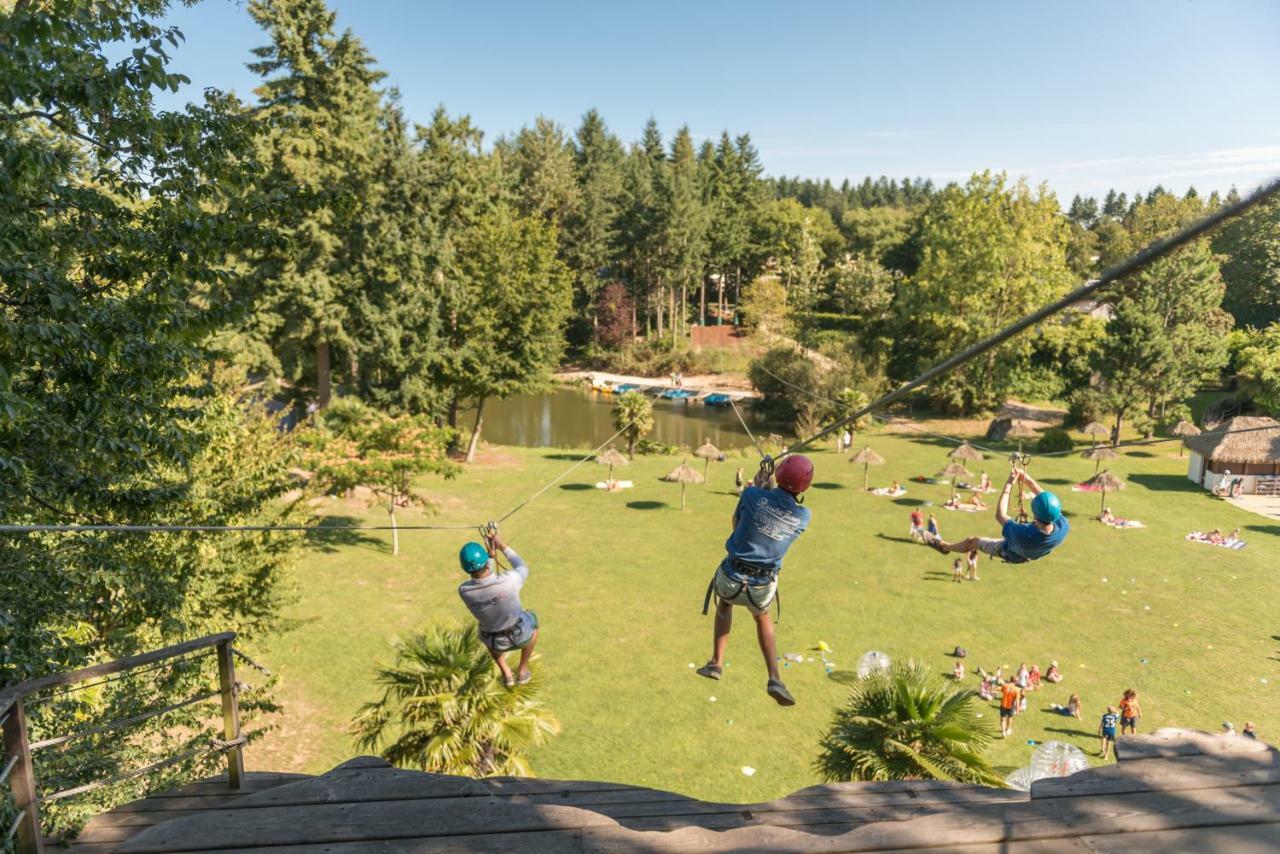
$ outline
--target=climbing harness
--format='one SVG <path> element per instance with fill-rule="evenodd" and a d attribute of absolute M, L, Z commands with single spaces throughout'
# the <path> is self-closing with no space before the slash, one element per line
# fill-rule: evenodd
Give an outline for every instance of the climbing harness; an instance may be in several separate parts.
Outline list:
<path fill-rule="evenodd" d="M 728 598 L 717 596 L 715 589 L 717 576 L 720 572 L 720 566 L 714 571 L 707 588 L 702 609 L 702 616 L 708 615 L 711 600 L 714 595 L 723 601 L 735 599 L 745 591 L 748 601 L 758 610 L 765 610 L 770 603 L 758 603 L 752 593 L 753 588 L 777 583 L 778 569 L 766 567 L 737 558 L 728 558 L 734 569 L 740 571 L 726 576 L 739 586 Z M 775 622 L 780 622 L 781 609 L 780 600 L 780 586 L 775 586 L 773 600 L 776 607 Z M 752 578 L 762 578 L 766 580 L 763 585 L 753 585 L 744 580 L 743 575 Z"/>

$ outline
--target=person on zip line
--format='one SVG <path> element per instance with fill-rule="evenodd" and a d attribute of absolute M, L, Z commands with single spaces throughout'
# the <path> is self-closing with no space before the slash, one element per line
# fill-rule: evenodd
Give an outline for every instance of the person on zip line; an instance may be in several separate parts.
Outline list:
<path fill-rule="evenodd" d="M 473 541 L 464 545 L 459 554 L 461 568 L 471 577 L 458 587 L 459 596 L 477 621 L 481 640 L 493 658 L 501 674 L 505 686 L 509 688 L 529 683 L 533 678 L 529 664 L 539 635 L 539 620 L 534 612 L 523 609 L 519 593 L 528 578 L 529 568 L 522 558 L 502 541 L 495 526 L 491 525 L 484 532 L 485 546 Z M 511 563 L 511 570 L 497 574 L 494 555 L 500 550 Z M 517 673 L 513 673 L 505 658 L 506 652 L 519 649 L 521 653 Z"/>
<path fill-rule="evenodd" d="M 762 467 L 753 484 L 744 489 L 732 518 L 732 532 L 725 544 L 726 554 L 708 586 L 703 608 L 705 616 L 713 593 L 717 599 L 713 635 L 713 652 L 710 660 L 695 672 L 714 681 L 721 679 L 734 605 L 746 608 L 755 620 L 758 643 L 768 671 L 767 692 L 780 706 L 791 706 L 796 702 L 780 678 L 776 652 L 774 626 L 768 611 L 777 594 L 777 580 L 787 548 L 808 528 L 811 517 L 809 509 L 803 506 L 803 494 L 812 483 L 814 471 L 812 460 L 802 455 L 790 455 L 778 464 L 773 474 L 777 487 L 768 488 L 769 476 L 767 467 Z"/>
<path fill-rule="evenodd" d="M 1062 515 L 1060 501 L 1054 493 L 1046 491 L 1023 468 L 1013 467 L 1001 493 L 994 517 L 1003 528 L 999 539 L 973 536 L 951 544 L 938 536 L 928 535 L 925 542 L 941 553 L 966 552 L 976 549 L 989 556 L 999 558 L 1008 563 L 1019 564 L 1039 559 L 1049 554 L 1065 540 L 1070 531 L 1069 521 Z M 1025 483 L 1034 497 L 1031 503 L 1032 521 L 1020 522 L 1009 517 L 1009 503 L 1011 492 L 1016 484 L 1020 490 Z"/>

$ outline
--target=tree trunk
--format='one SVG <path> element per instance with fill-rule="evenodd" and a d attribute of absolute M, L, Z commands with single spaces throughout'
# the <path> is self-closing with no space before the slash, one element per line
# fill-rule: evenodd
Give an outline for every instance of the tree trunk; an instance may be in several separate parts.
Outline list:
<path fill-rule="evenodd" d="M 474 463 L 483 423 L 483 411 L 486 399 L 482 397 L 478 400 L 475 420 L 465 459 L 466 463 Z"/>
<path fill-rule="evenodd" d="M 700 288 L 700 321 L 699 326 L 706 327 L 706 298 L 707 294 L 706 281 L 706 277 L 704 274 L 701 279 Z"/>
<path fill-rule="evenodd" d="M 686 499 L 687 483 L 682 481 L 681 484 L 682 491 L 681 496 L 681 509 L 683 512 L 686 508 Z"/>
<path fill-rule="evenodd" d="M 1118 412 L 1117 411 L 1115 423 L 1112 435 L 1112 448 L 1117 447 L 1119 442 L 1122 425 L 1122 413 Z"/>
<path fill-rule="evenodd" d="M 456 393 L 451 399 L 449 405 L 447 419 L 447 425 L 452 432 L 447 449 L 448 453 L 457 453 L 459 437 L 458 429 L 460 410 L 460 401 Z"/>
<path fill-rule="evenodd" d="M 635 436 L 632 432 L 628 431 L 627 436 L 627 456 L 634 459 L 636 440 Z"/>
<path fill-rule="evenodd" d="M 320 409 L 324 409 L 329 405 L 331 398 L 331 382 L 330 345 L 325 340 L 316 344 L 315 355 L 317 386 L 317 404 Z"/>
<path fill-rule="evenodd" d="M 398 556 L 399 552 L 398 530 L 395 512 L 395 496 L 393 494 L 389 501 L 389 510 L 390 522 L 392 529 L 392 534 L 393 556 Z"/>
<path fill-rule="evenodd" d="M 655 297 L 657 319 L 656 330 L 658 338 L 661 339 L 664 333 L 664 321 L 663 306 L 665 291 L 664 286 L 659 282 L 656 292 Z"/>
<path fill-rule="evenodd" d="M 678 332 L 678 323 L 676 315 L 676 303 L 675 288 L 674 286 L 669 289 L 667 296 L 668 302 L 668 325 L 672 340 L 672 349 L 675 348 Z"/>

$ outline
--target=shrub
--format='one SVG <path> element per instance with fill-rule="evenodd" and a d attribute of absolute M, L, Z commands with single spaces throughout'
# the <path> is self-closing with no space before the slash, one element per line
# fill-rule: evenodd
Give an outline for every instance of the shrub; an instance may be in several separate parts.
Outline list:
<path fill-rule="evenodd" d="M 1036 447 L 1039 453 L 1052 453 L 1070 451 L 1074 447 L 1074 443 L 1067 431 L 1059 427 L 1052 427 L 1043 433 Z"/>
<path fill-rule="evenodd" d="M 1074 391 L 1068 397 L 1068 411 L 1065 421 L 1065 426 L 1082 427 L 1093 421 L 1103 422 L 1109 414 L 1101 394 L 1096 389 L 1086 388 Z"/>

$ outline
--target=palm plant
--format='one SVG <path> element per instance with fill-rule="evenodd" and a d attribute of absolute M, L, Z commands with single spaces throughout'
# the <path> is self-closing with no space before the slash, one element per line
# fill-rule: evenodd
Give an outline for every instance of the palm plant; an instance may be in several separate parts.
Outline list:
<path fill-rule="evenodd" d="M 636 442 L 651 431 L 654 425 L 652 401 L 639 392 L 628 392 L 618 397 L 612 411 L 614 428 L 621 431 L 627 442 L 627 455 L 634 458 Z"/>
<path fill-rule="evenodd" d="M 921 661 L 898 662 L 853 681 L 851 693 L 820 742 L 820 752 L 813 766 L 826 781 L 941 780 L 1000 786 L 1004 785 L 983 756 L 993 737 L 989 723 L 975 716 L 980 707 L 975 691 L 960 688 L 934 672 Z"/>
<path fill-rule="evenodd" d="M 381 755 L 396 766 L 433 772 L 476 777 L 498 775 L 532 776 L 526 756 L 528 749 L 545 743 L 561 729 L 555 717 L 535 699 L 537 682 L 511 689 L 502 686 L 492 660 L 480 641 L 474 624 L 461 629 L 454 626 L 433 626 L 424 633 L 398 643 L 395 664 L 378 669 L 375 680 L 383 689 L 383 698 L 363 705 L 352 724 L 361 749 L 381 750 Z"/>

